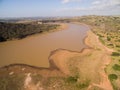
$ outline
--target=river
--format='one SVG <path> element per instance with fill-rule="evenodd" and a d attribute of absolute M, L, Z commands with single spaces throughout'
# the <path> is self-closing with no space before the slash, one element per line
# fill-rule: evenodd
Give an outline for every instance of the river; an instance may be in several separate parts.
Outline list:
<path fill-rule="evenodd" d="M 84 48 L 87 47 L 84 43 L 84 38 L 86 37 L 86 33 L 89 29 L 88 27 L 84 25 L 72 24 L 68 24 L 68 28 L 65 30 L 58 31 L 50 33 L 44 34 L 39 34 L 27 37 L 21 40 L 17 40 L 4 42 L 0 43 L 0 67 L 11 64 L 18 63 L 27 64 L 36 66 L 41 67 L 49 67 L 49 65 L 48 58 L 51 52 L 52 51 L 53 51 L 60 48 L 62 49 L 66 49 L 74 51 L 79 51 Z"/>

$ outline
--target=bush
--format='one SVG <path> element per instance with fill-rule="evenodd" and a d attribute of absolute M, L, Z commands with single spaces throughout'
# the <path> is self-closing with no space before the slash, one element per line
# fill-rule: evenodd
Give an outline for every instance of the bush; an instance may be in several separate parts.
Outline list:
<path fill-rule="evenodd" d="M 120 53 L 116 52 L 112 52 L 112 56 L 120 56 Z"/>
<path fill-rule="evenodd" d="M 120 71 L 120 65 L 116 64 L 113 66 L 114 71 L 115 70 Z"/>
<path fill-rule="evenodd" d="M 86 81 L 82 83 L 79 83 L 75 86 L 77 87 L 83 89 L 81 88 L 85 88 L 89 86 L 90 82 L 88 79 L 87 81 Z"/>
<path fill-rule="evenodd" d="M 60 25 L 50 24 L 40 24 L 42 25 L 36 24 L 25 24 L 21 23 L 23 24 L 11 23 L 4 23 L 0 22 L 0 42 L 8 40 L 17 39 L 21 39 L 26 37 L 26 36 L 38 33 L 40 33 L 51 30 L 55 29 Z"/>
<path fill-rule="evenodd" d="M 66 81 L 68 83 L 76 83 L 78 78 L 77 76 L 73 77 L 74 76 L 71 76 L 67 78 Z"/>
<path fill-rule="evenodd" d="M 116 45 L 116 47 L 120 48 L 120 45 Z"/>
<path fill-rule="evenodd" d="M 0 90 L 22 90 L 24 85 L 24 76 L 22 75 L 11 75 L 9 76 L 10 75 L 6 76 L 0 77 Z"/>
<path fill-rule="evenodd" d="M 115 74 L 109 74 L 108 78 L 111 80 L 117 80 L 118 76 Z"/>
<path fill-rule="evenodd" d="M 111 41 L 111 38 L 109 37 L 106 38 L 108 39 L 106 40 Z"/>

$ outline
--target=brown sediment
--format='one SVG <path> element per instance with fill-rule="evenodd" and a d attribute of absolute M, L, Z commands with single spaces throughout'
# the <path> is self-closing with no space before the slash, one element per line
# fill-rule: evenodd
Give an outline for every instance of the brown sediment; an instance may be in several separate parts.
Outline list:
<path fill-rule="evenodd" d="M 102 45 L 97 36 L 90 31 L 88 31 L 88 36 L 84 39 L 85 44 L 89 46 L 89 48 L 82 49 L 82 50 L 78 52 L 74 51 L 67 50 L 63 49 L 58 49 L 54 51 L 52 51 L 49 57 L 49 61 L 50 67 L 48 68 L 38 67 L 22 64 L 14 64 L 0 68 L 0 73 L 6 74 L 6 71 L 11 72 L 9 71 L 14 71 L 16 73 L 38 73 L 45 77 L 58 76 L 63 76 L 70 75 L 71 73 L 69 69 L 68 63 L 70 59 L 76 57 L 80 57 L 80 58 L 84 57 L 84 59 L 80 61 L 82 62 L 76 62 L 79 64 L 78 67 L 83 75 L 83 77 L 87 77 L 87 76 L 93 79 L 93 81 L 91 80 L 91 84 L 89 85 L 88 90 L 92 90 L 94 87 L 98 87 L 105 90 L 113 90 L 112 87 L 112 86 L 104 70 L 108 64 L 109 64 L 111 60 L 110 55 L 111 54 L 113 50 L 108 49 L 108 48 L 103 45 Z M 92 55 L 91 58 L 89 58 L 87 57 L 91 54 Z M 23 70 L 22 72 L 22 68 L 25 68 L 24 72 Z M 91 76 L 89 75 L 90 73 L 91 75 Z M 99 79 L 100 80 L 98 80 L 95 79 Z"/>
<path fill-rule="evenodd" d="M 96 49 L 99 47 L 100 48 L 102 52 L 100 52 L 104 54 L 103 55 L 101 58 L 102 65 L 101 65 L 99 70 L 100 80 L 99 84 L 93 83 L 91 83 L 93 84 L 89 86 L 91 87 L 94 86 L 92 87 L 96 86 L 104 90 L 113 90 L 112 86 L 110 82 L 106 73 L 105 74 L 105 69 L 108 64 L 110 64 L 111 60 L 110 54 L 114 51 L 113 50 L 108 48 L 102 44 L 99 40 L 99 37 L 94 34 L 91 32 L 87 33 L 90 34 L 90 33 L 94 35 L 92 36 L 95 36 L 96 41 L 95 42 L 97 43 L 93 43 L 93 40 L 91 44 L 90 42 L 90 40 L 89 36 L 91 35 L 88 35 L 88 40 L 87 38 L 86 44 L 88 44 L 90 46 L 95 48 Z M 87 89 L 90 90 L 92 89 Z"/>
<path fill-rule="evenodd" d="M 66 72 L 62 72 L 62 69 L 61 71 L 60 67 L 57 66 L 57 64 L 51 57 L 56 54 L 58 55 L 58 56 L 60 55 L 56 53 L 60 52 L 58 51 L 63 52 L 60 54 L 62 55 L 62 53 L 64 53 L 66 54 L 66 52 L 69 54 L 71 54 L 67 56 L 67 55 L 65 56 L 69 57 L 70 55 L 72 56 L 71 52 L 72 53 L 73 53 L 77 54 L 82 53 L 82 52 L 88 50 L 86 49 L 87 50 L 82 49 L 82 50 L 78 52 L 65 49 L 59 49 L 52 51 L 48 59 L 49 61 L 50 67 L 48 68 L 33 66 L 25 64 L 21 64 L 17 63 L 12 64 L 1 67 L 0 66 L 0 71 L 5 71 L 3 70 L 7 71 L 5 70 L 10 71 L 8 70 L 13 71 L 17 72 L 15 73 L 20 73 L 24 71 L 21 71 L 22 68 L 26 68 L 26 70 L 23 72 L 28 72 L 31 71 L 29 72 L 37 71 L 41 73 L 41 71 L 49 72 L 52 71 L 60 72 L 61 75 L 61 73 L 64 74 L 68 74 Z M 65 24 L 61 24 L 60 28 L 59 29 L 59 30 L 63 30 L 69 27 Z M 63 63 L 65 62 L 60 62 Z"/>
<path fill-rule="evenodd" d="M 0 76 L 10 75 L 9 74 L 10 72 L 14 72 L 14 74 L 23 74 L 30 73 L 35 74 L 39 74 L 44 77 L 51 77 L 60 76 L 64 76 L 64 74 L 62 72 L 55 68 L 50 68 L 38 67 L 25 64 L 11 64 L 0 68 Z"/>
<path fill-rule="evenodd" d="M 104 70 L 106 67 L 111 61 L 111 59 L 110 54 L 111 54 L 113 50 L 110 49 L 101 44 L 101 42 L 99 40 L 98 36 L 97 36 L 90 31 L 88 31 L 88 35 L 86 39 L 85 40 L 85 44 L 89 46 L 89 48 L 87 49 L 83 49 L 83 50 L 79 52 L 71 51 L 63 49 L 59 49 L 53 52 L 52 53 L 49 58 L 50 61 L 54 62 L 54 63 L 57 67 L 58 69 L 59 67 L 59 70 L 68 75 L 70 74 L 69 67 L 67 64 L 68 61 L 69 63 L 70 58 L 75 57 L 79 57 L 77 56 L 82 57 L 88 55 L 86 54 L 90 54 L 94 55 L 93 57 L 95 61 L 91 61 L 93 60 L 92 59 L 85 57 L 86 62 L 84 61 L 86 63 L 81 63 L 83 64 L 87 63 L 88 59 L 89 59 L 89 63 L 92 62 L 93 62 L 92 64 L 88 64 L 92 66 L 92 65 L 95 67 L 85 66 L 84 67 L 84 68 L 88 68 L 86 72 L 89 72 L 86 74 L 90 74 L 93 73 L 89 71 L 89 68 L 91 68 L 95 74 L 92 75 L 94 76 L 90 78 L 94 78 L 97 77 L 96 79 L 100 79 L 96 82 L 92 81 L 90 85 L 90 88 L 87 89 L 90 90 L 95 87 L 97 86 L 98 87 L 105 90 L 113 90 L 112 86 L 109 80 L 107 75 Z M 81 66 L 80 66 L 79 69 L 83 67 Z M 82 73 L 84 74 L 84 69 Z M 96 64 L 94 64 L 94 62 L 96 62 Z M 95 75 L 98 75 L 98 78 L 97 76 Z"/>
<path fill-rule="evenodd" d="M 79 52 L 73 51 L 63 49 L 59 49 L 55 51 L 49 58 L 49 62 L 51 62 L 51 61 L 55 63 L 53 64 L 58 67 L 56 68 L 59 68 L 60 71 L 67 75 L 69 75 L 70 74 L 68 64 L 67 66 L 67 62 L 69 62 L 69 59 L 73 57 L 81 56 L 87 54 L 85 53 L 90 53 L 91 49 L 81 49 L 83 50 Z M 50 63 L 52 68 L 53 65 Z"/>

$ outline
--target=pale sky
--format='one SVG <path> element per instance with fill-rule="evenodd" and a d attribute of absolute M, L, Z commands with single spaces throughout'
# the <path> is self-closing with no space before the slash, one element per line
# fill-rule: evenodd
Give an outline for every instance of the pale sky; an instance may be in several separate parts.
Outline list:
<path fill-rule="evenodd" d="M 73 16 L 90 15 L 120 15 L 120 0 L 0 0 L 0 17 L 29 17 L 44 16 L 42 17 L 51 16 Z"/>

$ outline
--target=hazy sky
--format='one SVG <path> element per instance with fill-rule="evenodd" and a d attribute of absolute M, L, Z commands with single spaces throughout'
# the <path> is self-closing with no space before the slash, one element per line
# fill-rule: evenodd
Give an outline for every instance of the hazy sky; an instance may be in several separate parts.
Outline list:
<path fill-rule="evenodd" d="M 120 0 L 0 0 L 0 17 L 23 17 L 40 16 L 71 16 L 88 15 L 120 15 Z"/>

